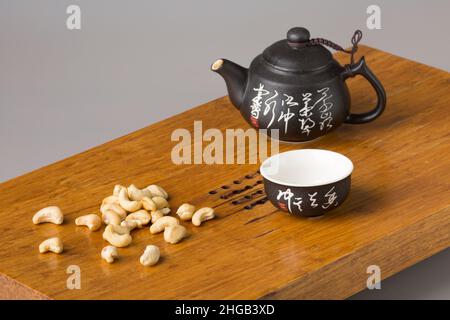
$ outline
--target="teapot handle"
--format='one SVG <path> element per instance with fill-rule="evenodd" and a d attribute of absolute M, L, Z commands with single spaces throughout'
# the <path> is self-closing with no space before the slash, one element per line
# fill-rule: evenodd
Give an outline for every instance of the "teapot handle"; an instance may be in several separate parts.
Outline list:
<path fill-rule="evenodd" d="M 382 114 L 385 108 L 386 102 L 386 94 L 384 88 L 380 82 L 368 67 L 363 56 L 358 62 L 353 64 L 347 65 L 341 75 L 344 82 L 348 77 L 353 77 L 357 75 L 361 75 L 367 79 L 376 92 L 378 101 L 376 106 L 373 110 L 363 113 L 358 114 L 354 114 L 350 113 L 347 117 L 344 122 L 352 124 L 361 124 L 366 123 L 372 121 L 378 117 Z"/>

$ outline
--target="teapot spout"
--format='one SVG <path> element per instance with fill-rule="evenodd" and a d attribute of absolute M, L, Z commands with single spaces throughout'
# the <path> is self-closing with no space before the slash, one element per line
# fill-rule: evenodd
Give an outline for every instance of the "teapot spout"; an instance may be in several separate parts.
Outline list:
<path fill-rule="evenodd" d="M 223 77 L 226 83 L 227 88 L 229 97 L 233 105 L 238 109 L 240 109 L 244 96 L 247 80 L 249 70 L 235 63 L 225 59 L 219 59 L 214 62 L 211 67 L 211 70 L 217 73 Z"/>

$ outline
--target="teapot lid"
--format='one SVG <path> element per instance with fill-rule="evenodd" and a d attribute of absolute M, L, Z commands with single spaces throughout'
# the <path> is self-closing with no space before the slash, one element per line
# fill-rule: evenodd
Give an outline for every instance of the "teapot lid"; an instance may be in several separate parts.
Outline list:
<path fill-rule="evenodd" d="M 277 69 L 285 71 L 298 72 L 304 72 L 317 70 L 327 65 L 333 60 L 331 52 L 321 45 L 317 44 L 312 45 L 310 42 L 310 33 L 306 28 L 300 27 L 293 27 L 287 33 L 287 38 L 276 42 L 264 50 L 263 57 L 267 62 Z"/>

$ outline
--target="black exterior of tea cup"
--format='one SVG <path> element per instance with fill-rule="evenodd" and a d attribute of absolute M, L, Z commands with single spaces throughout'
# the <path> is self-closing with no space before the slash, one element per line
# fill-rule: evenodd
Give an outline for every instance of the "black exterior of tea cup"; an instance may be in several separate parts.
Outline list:
<path fill-rule="evenodd" d="M 278 184 L 264 178 L 264 185 L 265 191 L 270 202 L 276 207 L 293 215 L 305 217 L 315 217 L 323 214 L 336 208 L 344 202 L 349 193 L 351 185 L 351 174 L 348 177 L 333 183 L 323 185 L 307 187 L 298 187 Z"/>

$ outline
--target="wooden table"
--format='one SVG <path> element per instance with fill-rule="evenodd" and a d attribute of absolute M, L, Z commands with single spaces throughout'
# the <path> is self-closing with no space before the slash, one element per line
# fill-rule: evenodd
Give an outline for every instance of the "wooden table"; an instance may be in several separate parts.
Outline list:
<path fill-rule="evenodd" d="M 244 211 L 244 205 L 233 205 L 232 200 L 244 196 L 246 192 L 226 200 L 219 198 L 227 189 L 211 196 L 210 191 L 228 185 L 235 189 L 243 185 L 233 185 L 233 181 L 257 170 L 259 165 L 174 165 L 171 161 L 171 132 L 178 127 L 192 130 L 194 120 L 203 120 L 203 128 L 249 128 L 226 97 L 218 99 L 72 157 L 0 184 L 1 217 L 0 222 L 0 298 L 99 299 L 256 299 L 345 298 L 365 288 L 368 265 L 379 265 L 384 279 L 448 247 L 450 243 L 450 94 L 450 78 L 449 73 L 363 46 L 360 52 L 366 56 L 368 64 L 381 80 L 388 94 L 388 103 L 385 113 L 376 121 L 362 126 L 346 125 L 319 140 L 299 145 L 281 145 L 281 151 L 299 148 L 323 148 L 338 151 L 351 158 L 355 166 L 351 195 L 342 206 L 322 218 L 308 219 L 295 218 L 276 210 L 269 202 Z M 172 209 L 184 202 L 191 202 L 199 206 L 215 206 L 218 218 L 198 228 L 187 225 L 191 237 L 176 245 L 166 244 L 161 235 L 151 235 L 146 228 L 134 232 L 131 247 L 118 250 L 122 258 L 110 266 L 100 259 L 100 251 L 106 244 L 102 239 L 102 232 L 93 232 L 73 224 L 77 216 L 98 211 L 102 199 L 109 194 L 116 183 L 143 186 L 154 183 L 164 186 L 170 192 Z M 49 205 L 59 205 L 65 213 L 65 223 L 61 226 L 47 224 L 36 226 L 31 223 L 31 218 L 38 209 Z M 362 78 L 350 80 L 354 112 L 374 104 L 375 96 Z M 163 253 L 159 265 L 146 269 L 139 264 L 139 257 L 147 244 L 157 244 Z M 37 245 L 50 236 L 60 236 L 67 250 L 61 255 L 37 253 Z M 81 289 L 68 290 L 66 269 L 71 265 L 78 265 L 81 271 Z M 341 62 L 347 62 L 348 57 L 338 56 Z M 257 184 L 250 192 L 262 189 Z M 256 182 L 258 177 L 246 180 Z"/>

